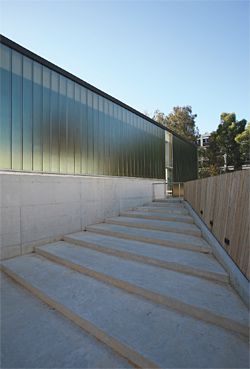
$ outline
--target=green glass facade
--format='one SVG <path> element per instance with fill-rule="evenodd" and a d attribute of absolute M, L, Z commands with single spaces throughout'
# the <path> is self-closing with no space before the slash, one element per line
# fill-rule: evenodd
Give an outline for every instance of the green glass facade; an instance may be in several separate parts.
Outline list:
<path fill-rule="evenodd" d="M 197 179 L 198 167 L 197 150 L 196 146 L 174 135 L 173 136 L 173 178 L 174 182 L 185 182 L 190 180 Z"/>
<path fill-rule="evenodd" d="M 86 175 L 102 175 L 165 179 L 165 135 L 166 129 L 137 111 L 45 60 L 7 39 L 1 35 L 0 53 L 0 169 L 7 170 Z M 173 145 L 173 180 L 177 181 L 183 178 L 194 178 L 194 171 L 198 168 L 192 168 L 195 148 L 187 150 L 181 147 L 191 146 L 184 141 L 174 136 Z M 177 142 L 180 148 L 174 148 L 175 142 Z"/>
<path fill-rule="evenodd" d="M 6 46 L 1 43 L 1 120 L 0 165 L 1 169 L 6 169 L 58 173 L 143 177 L 154 178 L 164 178 L 164 131 L 159 127 L 137 115 L 39 63 Z"/>

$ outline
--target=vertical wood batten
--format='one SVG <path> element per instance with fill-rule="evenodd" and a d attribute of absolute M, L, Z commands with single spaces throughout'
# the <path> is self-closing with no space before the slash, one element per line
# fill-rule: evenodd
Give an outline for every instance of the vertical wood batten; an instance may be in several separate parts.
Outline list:
<path fill-rule="evenodd" d="M 202 219 L 245 276 L 250 280 L 249 252 L 250 238 L 249 226 L 250 212 L 249 199 L 250 177 L 250 171 L 244 170 L 213 177 L 187 182 L 184 185 L 184 196 L 196 212 Z M 229 245 L 224 241 L 228 239 Z"/>

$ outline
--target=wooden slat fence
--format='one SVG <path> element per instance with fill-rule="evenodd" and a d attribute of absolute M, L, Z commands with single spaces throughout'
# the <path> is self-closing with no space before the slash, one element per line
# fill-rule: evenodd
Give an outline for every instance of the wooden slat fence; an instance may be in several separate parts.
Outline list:
<path fill-rule="evenodd" d="M 250 280 L 250 266 L 249 259 L 250 237 L 249 225 L 250 221 L 250 198 L 249 194 L 250 186 L 250 170 L 244 170 L 235 172 L 184 183 L 184 197 L 209 228 L 222 246 L 228 253 L 248 280 Z"/>

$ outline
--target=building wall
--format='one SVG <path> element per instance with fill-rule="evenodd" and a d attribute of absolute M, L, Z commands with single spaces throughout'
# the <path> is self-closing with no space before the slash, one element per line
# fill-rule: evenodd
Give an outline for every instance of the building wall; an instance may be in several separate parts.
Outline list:
<path fill-rule="evenodd" d="M 11 48 L 0 43 L 1 76 L 0 143 L 0 169 L 54 173 L 124 176 L 147 178 L 165 178 L 164 150 L 164 130 L 151 122 L 76 82 Z"/>
<path fill-rule="evenodd" d="M 123 177 L 102 177 L 86 176 L 33 174 L 0 172 L 0 244 L 1 258 L 8 258 L 32 251 L 34 245 L 42 244 L 54 240 L 59 239 L 65 234 L 84 230 L 87 225 L 103 222 L 105 218 L 118 215 L 122 211 L 152 201 L 152 186 L 153 180 Z M 163 191 L 159 187 L 158 191 Z"/>
<path fill-rule="evenodd" d="M 190 180 L 197 179 L 198 175 L 198 168 L 197 147 L 189 142 L 184 141 L 177 137 L 173 135 L 173 182 L 185 182 Z"/>

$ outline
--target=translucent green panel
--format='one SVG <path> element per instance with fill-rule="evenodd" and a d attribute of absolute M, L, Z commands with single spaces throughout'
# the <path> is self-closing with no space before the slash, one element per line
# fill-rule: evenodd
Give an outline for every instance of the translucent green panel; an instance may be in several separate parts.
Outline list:
<path fill-rule="evenodd" d="M 109 107 L 108 100 L 104 99 L 104 137 L 105 135 L 104 146 L 105 157 L 104 168 L 104 173 L 107 175 L 111 174 L 110 173 L 110 126 L 109 111 Z"/>
<path fill-rule="evenodd" d="M 59 154 L 59 146 L 60 130 L 59 126 L 60 122 L 59 113 L 59 76 L 56 72 L 52 72 L 51 77 L 51 171 L 57 173 L 61 172 L 60 171 Z"/>
<path fill-rule="evenodd" d="M 51 86 L 51 71 L 47 68 L 43 67 L 42 92 L 42 124 L 43 128 L 42 132 L 43 146 L 42 144 L 43 154 L 42 156 L 43 160 L 43 171 L 47 172 L 51 172 L 50 156 L 51 158 L 51 115 L 50 111 L 51 107 L 51 93 L 52 95 Z"/>
<path fill-rule="evenodd" d="M 13 50 L 12 55 L 12 85 L 11 83 L 12 91 L 12 98 L 11 102 L 12 106 L 12 115 L 11 113 L 12 119 L 12 168 L 16 170 L 22 170 L 22 150 L 23 152 L 22 145 L 22 56 Z"/>
<path fill-rule="evenodd" d="M 32 61 L 24 56 L 23 58 L 23 86 L 22 84 L 23 92 L 22 90 L 23 96 L 22 114 L 23 126 L 23 170 L 32 171 L 32 141 L 33 143 L 32 137 L 33 129 L 32 125 L 33 103 L 33 96 L 32 91 L 33 87 L 32 80 Z"/>
<path fill-rule="evenodd" d="M 98 136 L 97 141 L 99 144 L 99 150 L 98 148 L 99 154 L 99 165 L 98 170 L 99 174 L 105 174 L 105 168 L 104 164 L 105 160 L 105 130 L 104 121 L 105 117 L 104 112 L 104 98 L 100 96 L 98 98 Z"/>
<path fill-rule="evenodd" d="M 113 175 L 119 175 L 119 133 L 118 128 L 119 130 L 118 121 L 118 111 L 117 106 L 116 104 L 112 104 L 113 106 L 113 139 L 112 143 L 113 147 L 114 169 Z"/>
<path fill-rule="evenodd" d="M 75 162 L 74 155 L 75 155 L 74 148 L 74 135 L 75 137 L 74 114 L 75 105 L 74 96 L 74 89 L 75 85 L 72 81 L 68 80 L 67 81 L 67 173 L 74 173 Z"/>
<path fill-rule="evenodd" d="M 108 109 L 108 114 L 109 128 L 110 126 L 109 133 L 109 156 L 109 165 L 110 163 L 109 171 L 109 175 L 113 175 L 112 176 L 116 175 L 115 170 L 115 160 L 114 141 L 115 137 L 114 132 L 114 124 L 113 113 L 114 115 L 113 108 L 113 104 L 112 102 L 108 102 L 109 110 Z"/>
<path fill-rule="evenodd" d="M 197 150 L 195 146 L 187 142 L 182 141 L 182 140 L 175 136 L 173 136 L 173 180 L 177 182 L 184 182 L 190 180 L 196 179 L 198 170 L 197 167 Z"/>
<path fill-rule="evenodd" d="M 87 129 L 88 133 L 87 152 L 88 172 L 88 174 L 94 174 L 93 168 L 94 154 L 94 136 L 93 117 L 93 95 L 92 91 L 87 91 Z"/>
<path fill-rule="evenodd" d="M 100 168 L 99 170 L 100 165 L 99 158 L 99 146 L 100 144 L 98 139 L 99 135 L 99 130 L 98 111 L 98 95 L 94 93 L 93 92 L 92 101 L 93 105 L 92 118 L 93 140 L 93 173 L 100 173 Z"/>
<path fill-rule="evenodd" d="M 43 159 L 42 142 L 43 144 L 42 137 L 43 130 L 42 123 L 42 116 L 43 112 L 42 108 L 43 106 L 42 91 L 42 66 L 34 61 L 33 66 L 33 170 L 38 171 L 43 171 Z"/>
<path fill-rule="evenodd" d="M 81 149 L 81 95 L 80 86 L 77 84 L 75 84 L 75 100 L 74 119 L 73 117 L 75 130 L 74 131 L 75 136 L 74 138 L 75 158 L 75 165 L 74 172 L 78 174 L 81 173 L 81 156 L 82 158 Z"/>
<path fill-rule="evenodd" d="M 0 165 L 2 169 L 12 169 L 11 150 L 12 143 L 11 136 L 11 80 L 11 50 L 5 46 L 0 44 L 0 67 L 1 65 L 0 74 Z"/>
<path fill-rule="evenodd" d="M 59 78 L 59 112 L 58 110 L 59 118 L 59 159 L 60 173 L 66 173 L 67 171 L 67 99 L 66 95 L 67 87 L 67 81 L 65 77 L 61 76 Z"/>
<path fill-rule="evenodd" d="M 0 90 L 1 94 L 0 125 L 0 163 L 1 169 L 10 169 L 61 173 L 145 177 L 163 177 L 165 172 L 164 163 L 164 131 L 141 117 L 102 96 L 97 94 L 60 74 L 31 59 L 1 44 L 1 79 Z"/>
<path fill-rule="evenodd" d="M 88 150 L 88 133 L 87 112 L 87 90 L 83 87 L 81 87 L 81 92 L 80 90 L 81 96 L 81 146 L 81 156 L 82 154 L 81 163 L 81 173 L 83 174 L 87 174 L 88 172 L 88 156 L 87 158 Z"/>

